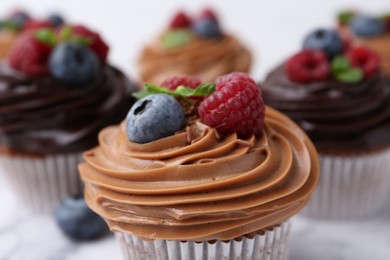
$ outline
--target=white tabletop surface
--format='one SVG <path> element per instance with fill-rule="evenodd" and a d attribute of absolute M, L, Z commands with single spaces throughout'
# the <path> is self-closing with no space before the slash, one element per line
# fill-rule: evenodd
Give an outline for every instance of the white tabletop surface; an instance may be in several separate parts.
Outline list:
<path fill-rule="evenodd" d="M 110 61 L 128 74 L 131 78 L 136 78 L 136 59 L 142 45 L 165 27 L 171 14 L 180 7 L 190 11 L 195 11 L 206 5 L 215 7 L 221 16 L 223 27 L 228 31 L 237 35 L 252 49 L 255 60 L 252 75 L 259 80 L 273 67 L 300 47 L 302 37 L 310 30 L 319 26 L 333 26 L 334 14 L 340 9 L 353 6 L 374 13 L 390 11 L 390 0 L 362 0 L 358 1 L 334 0 L 319 1 L 307 0 L 274 0 L 270 1 L 260 0 L 243 0 L 239 1 L 229 0 L 194 0 L 190 1 L 168 0 L 161 1 L 141 0 L 136 1 L 124 0 L 69 0 L 65 1 L 35 0 L 0 0 L 0 18 L 13 7 L 24 6 L 36 16 L 42 16 L 52 10 L 61 11 L 70 21 L 85 23 L 99 30 L 111 45 Z M 121 259 L 121 254 L 113 236 L 109 236 L 97 241 L 85 243 L 74 243 L 62 235 L 51 217 L 34 217 L 23 212 L 15 201 L 12 193 L 0 178 L 0 194 L 2 210 L 0 210 L 0 259 L 60 260 L 65 259 L 73 260 L 84 259 Z M 390 260 L 390 202 L 389 207 L 378 217 L 368 221 L 340 223 L 311 221 L 297 217 L 293 219 L 293 227 L 290 239 L 290 260 Z"/>

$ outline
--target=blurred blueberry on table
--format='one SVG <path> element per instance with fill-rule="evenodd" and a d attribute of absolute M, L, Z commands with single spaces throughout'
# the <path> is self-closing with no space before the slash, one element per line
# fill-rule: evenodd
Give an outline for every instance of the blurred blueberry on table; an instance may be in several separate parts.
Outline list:
<path fill-rule="evenodd" d="M 208 18 L 204 18 L 194 22 L 193 27 L 193 31 L 199 36 L 205 38 L 217 38 L 221 36 L 221 32 L 219 27 L 218 22 Z"/>
<path fill-rule="evenodd" d="M 64 23 L 64 19 L 60 14 L 52 13 L 54 14 L 50 14 L 47 19 L 49 21 L 55 26 L 57 27 L 63 25 Z"/>
<path fill-rule="evenodd" d="M 106 234 L 109 230 L 107 225 L 103 219 L 89 208 L 81 195 L 76 197 L 67 197 L 59 204 L 55 210 L 55 218 L 58 225 L 65 235 L 74 240 L 91 240 L 99 238 Z"/>
<path fill-rule="evenodd" d="M 49 68 L 51 73 L 53 77 L 60 81 L 65 85 L 70 86 L 76 86 L 90 83 L 98 74 L 99 68 L 99 61 L 95 53 L 87 47 L 79 44 L 65 42 L 58 45 L 52 52 L 49 58 Z"/>
<path fill-rule="evenodd" d="M 385 21 L 379 18 L 367 16 L 356 16 L 351 20 L 350 25 L 350 26 L 352 30 L 357 36 L 366 37 L 371 37 L 376 36 L 382 34 L 386 31 Z"/>
<path fill-rule="evenodd" d="M 342 39 L 337 31 L 329 29 L 324 29 L 320 28 L 320 29 L 315 30 L 307 35 L 304 39 L 303 44 L 303 49 L 313 49 L 322 51 L 330 57 L 339 54 L 343 51 L 343 43 Z"/>
<path fill-rule="evenodd" d="M 9 20 L 13 23 L 19 28 L 22 28 L 27 21 L 31 20 L 30 16 L 24 11 L 20 10 L 17 10 L 10 15 Z"/>
<path fill-rule="evenodd" d="M 131 141 L 139 143 L 146 143 L 165 137 L 172 135 L 183 128 L 185 123 L 185 118 L 183 108 L 176 99 L 169 95 L 165 94 L 153 94 L 145 97 L 137 101 L 130 110 L 126 118 L 126 130 L 128 138 Z"/>

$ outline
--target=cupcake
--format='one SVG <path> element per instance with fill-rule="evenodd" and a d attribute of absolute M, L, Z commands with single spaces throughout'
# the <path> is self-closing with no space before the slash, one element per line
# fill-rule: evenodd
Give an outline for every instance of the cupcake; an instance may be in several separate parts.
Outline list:
<path fill-rule="evenodd" d="M 78 167 L 85 186 L 84 194 L 89 207 L 105 219 L 111 229 L 116 235 L 126 259 L 287 259 L 286 245 L 289 228 L 289 219 L 306 205 L 319 177 L 319 166 L 315 148 L 301 129 L 287 117 L 272 108 L 264 106 L 260 90 L 246 73 L 233 73 L 217 78 L 216 83 L 199 84 L 200 79 L 177 77 L 168 78 L 161 86 L 145 84 L 146 91 L 137 94 L 141 99 L 136 102 L 121 125 L 107 127 L 99 133 L 99 145 L 83 154 L 85 161 Z"/>
<path fill-rule="evenodd" d="M 355 11 L 356 12 L 342 12 L 339 16 L 339 23 L 340 27 L 347 35 L 351 36 L 355 43 L 367 46 L 375 51 L 380 55 L 381 59 L 381 65 L 382 69 L 386 74 L 390 74 L 390 14 L 385 15 L 376 17 L 377 16 L 373 16 L 361 14 Z"/>
<path fill-rule="evenodd" d="M 58 14 L 51 14 L 44 19 L 40 20 L 34 19 L 26 12 L 22 10 L 16 10 L 6 17 L 4 20 L 0 21 L 0 60 L 7 58 L 19 34 L 25 31 L 33 29 L 42 28 L 54 28 L 60 26 L 64 23 L 64 19 Z"/>
<path fill-rule="evenodd" d="M 390 93 L 390 86 L 380 69 L 380 59 L 376 52 L 363 46 L 345 48 L 338 31 L 330 29 L 317 29 L 305 37 L 303 49 L 268 74 L 262 85 L 264 101 L 289 116 L 306 131 L 316 147 L 320 156 L 321 176 L 318 188 L 314 194 L 311 201 L 303 213 L 308 216 L 326 219 L 354 219 L 372 216 L 381 209 L 387 199 L 386 194 L 390 187 L 390 173 L 389 169 L 390 155 Z"/>
<path fill-rule="evenodd" d="M 13 189 L 22 202 L 24 207 L 38 213 L 50 213 L 58 202 L 68 195 L 82 194 L 82 185 L 77 172 L 77 165 L 81 160 L 82 152 L 96 145 L 98 132 L 106 126 L 120 122 L 127 113 L 133 102 L 130 93 L 136 89 L 136 85 L 128 80 L 122 72 L 107 63 L 108 46 L 98 34 L 83 26 L 66 26 L 58 32 L 48 28 L 26 31 L 19 36 L 15 43 L 7 61 L 0 61 L 0 157 L 2 172 L 8 178 Z"/>
<path fill-rule="evenodd" d="M 248 50 L 237 38 L 223 30 L 215 13 L 211 9 L 206 9 L 196 17 L 192 19 L 183 12 L 178 12 L 170 23 L 167 29 L 155 40 L 144 47 L 140 56 L 138 65 L 140 78 L 145 82 L 157 83 L 158 84 L 167 77 L 180 74 L 194 75 L 199 77 L 205 82 L 214 81 L 218 76 L 235 71 L 248 72 L 251 66 L 252 60 L 251 54 Z"/>

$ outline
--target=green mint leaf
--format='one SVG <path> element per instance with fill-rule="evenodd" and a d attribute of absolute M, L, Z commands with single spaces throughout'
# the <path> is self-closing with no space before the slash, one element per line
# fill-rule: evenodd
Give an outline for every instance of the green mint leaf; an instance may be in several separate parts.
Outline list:
<path fill-rule="evenodd" d="M 2 27 L 2 28 L 6 29 L 10 31 L 17 32 L 21 30 L 22 28 L 16 23 L 12 21 L 8 20 L 7 20 L 3 22 Z"/>
<path fill-rule="evenodd" d="M 69 40 L 72 34 L 72 28 L 69 26 L 64 26 L 61 30 L 59 36 L 60 41 L 64 41 Z"/>
<path fill-rule="evenodd" d="M 342 72 L 335 74 L 336 79 L 341 82 L 351 84 L 360 82 L 363 78 L 363 73 L 361 69 L 357 68 L 351 68 Z"/>
<path fill-rule="evenodd" d="M 139 91 L 137 92 L 132 93 L 132 96 L 136 98 L 137 99 L 141 99 L 151 94 L 147 91 Z"/>
<path fill-rule="evenodd" d="M 352 11 L 343 11 L 339 13 L 337 17 L 339 23 L 343 25 L 345 25 L 349 23 L 355 16 L 355 13 Z"/>
<path fill-rule="evenodd" d="M 196 96 L 204 96 L 212 94 L 215 90 L 216 84 L 214 83 L 205 83 L 203 84 L 202 84 L 195 89 L 188 88 L 184 86 L 179 86 L 174 92 L 181 96 L 187 97 Z"/>
<path fill-rule="evenodd" d="M 173 30 L 169 31 L 163 35 L 162 39 L 162 43 L 164 47 L 169 48 L 174 48 L 183 45 L 187 43 L 191 40 L 192 36 L 192 34 L 190 30 L 186 30 L 182 29 L 183 30 Z"/>
<path fill-rule="evenodd" d="M 56 43 L 56 35 L 54 31 L 55 30 L 44 28 L 46 29 L 40 29 L 35 32 L 35 38 L 39 41 L 45 44 L 50 46 L 54 46 Z"/>
<path fill-rule="evenodd" d="M 349 61 L 346 57 L 342 56 L 339 55 L 334 57 L 331 62 L 331 69 L 333 74 L 337 74 L 340 72 L 346 71 L 346 70 L 350 69 L 351 66 Z"/>
<path fill-rule="evenodd" d="M 73 36 L 67 41 L 80 45 L 87 46 L 91 44 L 92 43 L 92 39 L 88 37 L 82 36 Z"/>

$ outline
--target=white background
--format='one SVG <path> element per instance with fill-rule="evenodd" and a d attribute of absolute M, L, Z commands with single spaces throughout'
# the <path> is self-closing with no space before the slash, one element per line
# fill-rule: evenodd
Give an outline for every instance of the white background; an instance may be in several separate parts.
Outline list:
<path fill-rule="evenodd" d="M 194 0 L 189 1 L 169 0 L 160 1 L 144 0 L 131 1 L 119 0 L 64 0 L 60 1 L 36 0 L 13 1 L 9 0 L 0 0 L 0 17 L 4 16 L 8 11 L 18 6 L 25 7 L 35 16 L 42 17 L 52 11 L 59 11 L 71 22 L 84 23 L 100 31 L 111 47 L 110 60 L 133 78 L 136 78 L 136 61 L 143 44 L 149 41 L 159 32 L 166 27 L 173 13 L 179 8 L 195 13 L 205 6 L 212 6 L 218 11 L 224 30 L 235 34 L 252 49 L 256 61 L 252 73 L 256 80 L 261 80 L 271 68 L 299 49 L 304 35 L 314 28 L 321 26 L 333 26 L 336 12 L 342 8 L 354 7 L 374 13 L 390 12 L 390 0 L 368 0 L 352 1 L 330 0 L 317 1 L 313 0 L 274 0 L 270 1 L 260 0 L 219 0 L 210 1 Z M 112 236 L 92 243 L 77 244 L 66 239 L 58 230 L 51 218 L 31 217 L 22 213 L 4 183 L 0 179 L 0 259 L 29 259 L 33 260 L 70 259 L 120 259 L 120 252 Z M 294 220 L 295 224 L 291 237 L 291 260 L 323 259 L 346 260 L 390 260 L 390 205 L 388 210 L 378 217 L 367 222 L 331 223 L 310 221 L 298 218 Z"/>

